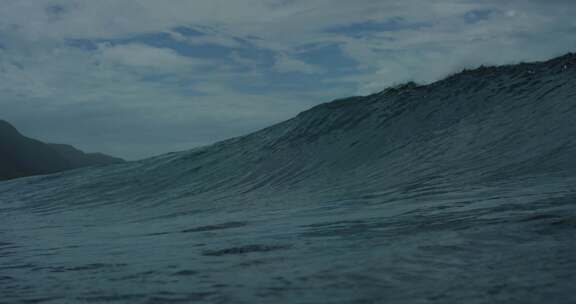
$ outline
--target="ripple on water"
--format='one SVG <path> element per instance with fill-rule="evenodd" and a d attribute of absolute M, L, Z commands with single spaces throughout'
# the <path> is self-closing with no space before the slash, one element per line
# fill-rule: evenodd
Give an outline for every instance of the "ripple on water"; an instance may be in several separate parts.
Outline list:
<path fill-rule="evenodd" d="M 216 250 L 205 251 L 202 255 L 209 256 L 216 256 L 237 255 L 241 255 L 251 253 L 268 252 L 288 249 L 292 247 L 291 245 L 267 245 L 256 244 L 252 245 L 249 245 L 237 247 L 233 247 L 224 249 Z"/>

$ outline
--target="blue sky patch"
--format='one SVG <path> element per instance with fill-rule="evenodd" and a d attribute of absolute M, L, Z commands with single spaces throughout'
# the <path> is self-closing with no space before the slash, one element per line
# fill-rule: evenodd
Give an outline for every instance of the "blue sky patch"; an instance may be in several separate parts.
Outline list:
<path fill-rule="evenodd" d="M 463 17 L 465 21 L 469 24 L 473 24 L 481 22 L 489 19 L 497 12 L 494 10 L 490 9 L 487 9 L 483 10 L 473 10 L 466 13 Z"/>
<path fill-rule="evenodd" d="M 380 21 L 376 20 L 373 20 L 345 25 L 327 29 L 326 32 L 330 33 L 350 35 L 355 35 L 360 33 L 383 32 L 391 32 L 405 30 L 416 30 L 431 26 L 432 24 L 428 22 L 411 22 L 402 17 L 394 17 L 389 19 Z"/>
<path fill-rule="evenodd" d="M 331 43 L 325 44 L 319 43 L 317 44 L 309 44 L 300 46 L 296 48 L 297 58 L 306 62 L 310 62 L 322 67 L 327 71 L 325 72 L 356 68 L 358 64 L 355 60 L 343 52 L 340 45 L 336 43 Z"/>

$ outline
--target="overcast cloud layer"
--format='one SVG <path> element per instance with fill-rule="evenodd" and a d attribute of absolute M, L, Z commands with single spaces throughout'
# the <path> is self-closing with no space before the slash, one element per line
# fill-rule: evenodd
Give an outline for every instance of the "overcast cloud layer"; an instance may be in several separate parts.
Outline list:
<path fill-rule="evenodd" d="M 388 86 L 411 80 L 426 84 L 467 67 L 544 59 L 576 50 L 576 1 L 570 0 L 408 0 L 396 1 L 374 0 L 105 0 L 0 0 L 0 118 L 13 122 L 24 134 L 52 142 L 69 143 L 88 151 L 100 151 L 131 159 L 190 148 L 252 131 L 290 117 L 312 105 L 339 97 L 376 92 Z"/>

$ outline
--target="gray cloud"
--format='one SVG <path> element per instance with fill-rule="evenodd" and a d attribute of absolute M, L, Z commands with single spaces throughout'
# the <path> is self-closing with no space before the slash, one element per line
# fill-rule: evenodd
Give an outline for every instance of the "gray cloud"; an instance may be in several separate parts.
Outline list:
<path fill-rule="evenodd" d="M 534 0 L 453 0 L 441 1 L 323 0 L 291 1 L 269 0 L 226 1 L 222 0 L 175 1 L 135 0 L 116 1 L 44 0 L 31 1 L 0 0 L 0 113 L 29 135 L 52 141 L 71 143 L 90 151 L 102 151 L 130 158 L 138 158 L 191 147 L 242 134 L 287 118 L 312 105 L 346 95 L 371 93 L 390 85 L 409 80 L 428 83 L 464 68 L 485 64 L 499 64 L 542 59 L 575 50 L 576 2 L 561 0 L 544 1 Z"/>

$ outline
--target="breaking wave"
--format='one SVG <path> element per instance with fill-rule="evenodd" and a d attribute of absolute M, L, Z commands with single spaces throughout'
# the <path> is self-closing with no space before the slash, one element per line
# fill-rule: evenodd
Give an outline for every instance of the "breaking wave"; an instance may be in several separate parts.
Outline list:
<path fill-rule="evenodd" d="M 0 295 L 11 303 L 223 303 L 409 303 L 575 303 L 573 285 L 576 279 L 576 55 L 571 54 L 546 62 L 482 68 L 464 72 L 424 87 L 409 83 L 369 96 L 348 98 L 316 106 L 292 119 L 258 132 L 189 151 L 169 154 L 137 162 L 0 182 Z"/>

